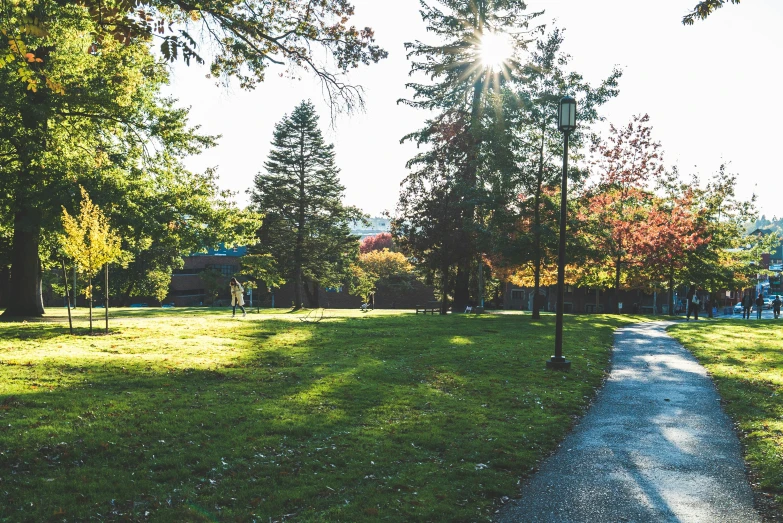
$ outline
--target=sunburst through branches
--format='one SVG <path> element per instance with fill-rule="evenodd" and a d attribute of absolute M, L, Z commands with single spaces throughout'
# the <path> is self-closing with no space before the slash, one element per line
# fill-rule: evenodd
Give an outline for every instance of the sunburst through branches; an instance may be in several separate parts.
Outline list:
<path fill-rule="evenodd" d="M 500 32 L 487 32 L 482 35 L 479 45 L 479 57 L 482 65 L 488 69 L 496 73 L 502 72 L 504 67 L 506 67 L 514 52 L 514 44 L 511 38 L 508 34 Z"/>

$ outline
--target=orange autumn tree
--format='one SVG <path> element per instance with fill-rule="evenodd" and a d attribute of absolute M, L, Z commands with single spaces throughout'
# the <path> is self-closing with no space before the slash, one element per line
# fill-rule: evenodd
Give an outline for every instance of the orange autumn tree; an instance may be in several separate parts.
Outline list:
<path fill-rule="evenodd" d="M 665 282 L 668 293 L 668 309 L 670 314 L 674 314 L 674 290 L 676 278 L 687 269 L 687 255 L 711 240 L 711 235 L 706 231 L 702 217 L 703 212 L 695 205 L 695 197 L 693 189 L 687 186 L 681 186 L 678 193 L 671 193 L 664 197 L 654 199 L 646 215 L 646 220 L 640 229 L 644 232 L 635 246 L 635 252 L 642 265 L 639 275 L 640 284 L 651 290 L 656 290 Z"/>
<path fill-rule="evenodd" d="M 652 139 L 652 128 L 649 124 L 649 115 L 635 116 L 626 126 L 618 128 L 611 126 L 609 137 L 597 143 L 593 148 L 592 171 L 598 175 L 597 183 L 586 193 L 582 217 L 585 221 L 595 257 L 598 273 L 613 272 L 613 281 L 608 285 L 614 289 L 614 311 L 618 312 L 619 290 L 621 286 L 634 287 L 639 273 L 645 266 L 642 246 L 649 232 L 647 226 L 648 216 L 654 200 L 654 194 L 649 188 L 665 175 L 660 144 Z"/>

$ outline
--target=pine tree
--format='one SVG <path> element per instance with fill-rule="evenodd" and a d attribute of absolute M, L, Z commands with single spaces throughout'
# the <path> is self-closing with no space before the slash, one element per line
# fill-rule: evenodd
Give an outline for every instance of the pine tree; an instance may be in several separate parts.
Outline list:
<path fill-rule="evenodd" d="M 450 187 L 446 188 L 456 204 L 450 207 L 453 217 L 447 221 L 459 220 L 464 233 L 461 248 L 452 262 L 457 265 L 454 287 L 454 310 L 464 309 L 470 299 L 470 273 L 478 267 L 482 230 L 482 205 L 490 208 L 489 197 L 485 194 L 482 176 L 489 173 L 483 166 L 482 151 L 487 142 L 487 128 L 493 125 L 492 119 L 486 120 L 486 109 L 493 106 L 504 83 L 515 78 L 518 69 L 517 52 L 526 46 L 530 37 L 529 23 L 540 13 L 527 13 L 525 1 L 519 0 L 440 0 L 429 2 L 422 0 L 421 14 L 430 31 L 441 39 L 432 46 L 421 42 L 406 43 L 409 58 L 413 59 L 411 73 L 425 73 L 432 82 L 427 84 L 413 83 L 407 84 L 414 92 L 412 99 L 398 101 L 410 106 L 438 112 L 438 116 L 427 122 L 422 130 L 407 136 L 404 140 L 414 140 L 419 144 L 433 144 L 440 136 L 446 119 L 451 124 L 456 121 L 466 123 L 467 139 L 460 142 L 464 159 L 458 167 L 448 169 L 453 176 L 447 180 Z M 411 160 L 411 164 L 421 165 L 430 155 L 425 153 Z M 400 209 L 407 206 L 401 196 Z M 400 223 L 409 218 L 400 216 Z"/>
<path fill-rule="evenodd" d="M 283 278 L 294 283 L 295 308 L 300 308 L 303 302 L 303 292 L 307 295 L 310 306 L 318 307 L 318 290 L 320 286 L 339 286 L 347 276 L 350 265 L 358 253 L 358 238 L 350 234 L 349 221 L 364 218 L 357 208 L 342 205 L 344 188 L 339 182 L 333 145 L 325 142 L 318 126 L 318 117 L 311 102 L 302 102 L 290 116 L 286 115 L 275 127 L 272 149 L 264 166 L 267 172 L 255 175 L 254 188 L 250 191 L 252 203 L 266 216 L 259 234 L 260 243 L 257 249 L 274 257 Z"/>

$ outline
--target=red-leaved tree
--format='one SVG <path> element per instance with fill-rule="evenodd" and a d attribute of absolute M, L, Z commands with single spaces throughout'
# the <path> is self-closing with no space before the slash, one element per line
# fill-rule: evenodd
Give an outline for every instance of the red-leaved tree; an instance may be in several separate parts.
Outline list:
<path fill-rule="evenodd" d="M 365 254 L 374 251 L 380 251 L 385 248 L 391 250 L 393 245 L 392 235 L 388 232 L 384 232 L 373 236 L 368 236 L 361 241 L 360 248 L 360 253 Z"/>
<path fill-rule="evenodd" d="M 643 233 L 634 249 L 637 258 L 642 261 L 644 270 L 639 272 L 640 279 L 646 282 L 648 288 L 655 289 L 661 282 L 666 282 L 669 296 L 669 313 L 674 314 L 674 294 L 675 278 L 685 271 L 688 258 L 687 254 L 695 251 L 698 247 L 711 241 L 711 236 L 705 229 L 704 220 L 700 219 L 701 212 L 695 204 L 694 191 L 689 187 L 683 187 L 679 194 L 670 194 L 662 198 L 656 198 L 648 210 L 645 220 L 640 229 Z"/>
<path fill-rule="evenodd" d="M 632 278 L 644 265 L 642 246 L 648 234 L 647 221 L 654 195 L 650 188 L 652 184 L 662 178 L 665 173 L 661 157 L 661 144 L 652 140 L 648 115 L 634 117 L 628 125 L 620 128 L 610 127 L 610 134 L 608 138 L 596 144 L 593 148 L 594 159 L 592 167 L 599 177 L 597 184 L 588 192 L 586 204 L 596 252 L 601 253 L 598 263 L 614 271 L 614 309 L 618 312 L 618 296 L 624 269 Z"/>

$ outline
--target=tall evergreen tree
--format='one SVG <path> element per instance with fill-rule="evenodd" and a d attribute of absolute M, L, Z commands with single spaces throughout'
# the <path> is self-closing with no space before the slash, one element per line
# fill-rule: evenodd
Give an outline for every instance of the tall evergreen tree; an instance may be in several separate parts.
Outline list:
<path fill-rule="evenodd" d="M 347 277 L 350 265 L 358 253 L 358 238 L 350 233 L 349 222 L 364 218 L 358 208 L 342 205 L 344 188 L 339 181 L 333 145 L 325 142 L 318 126 L 318 117 L 312 102 L 302 102 L 291 114 L 286 116 L 276 125 L 269 158 L 264 165 L 266 172 L 257 174 L 250 193 L 252 202 L 266 217 L 259 233 L 260 243 L 255 250 L 273 255 L 283 278 L 294 284 L 295 309 L 303 304 L 303 293 L 307 295 L 310 306 L 318 306 L 318 290 L 320 286 L 338 286 Z"/>
<path fill-rule="evenodd" d="M 739 4 L 741 0 L 700 0 L 691 11 L 683 17 L 682 22 L 685 25 L 694 25 L 695 21 L 700 20 L 704 20 L 718 9 L 729 3 L 734 4 Z"/>
<path fill-rule="evenodd" d="M 421 0 L 421 16 L 428 25 L 428 30 L 439 37 L 440 42 L 432 46 L 421 42 L 406 43 L 409 59 L 413 59 L 411 73 L 424 73 L 431 79 L 430 83 L 408 83 L 408 87 L 415 91 L 412 98 L 399 102 L 440 113 L 438 117 L 427 122 L 423 130 L 405 137 L 421 144 L 432 144 L 438 133 L 442 118 L 460 119 L 466 122 L 470 139 L 464 152 L 465 160 L 458 171 L 452 171 L 449 191 L 459 204 L 452 206 L 451 211 L 461 220 L 465 240 L 461 245 L 461 253 L 456 253 L 457 271 L 454 289 L 454 310 L 464 309 L 470 299 L 470 274 L 473 267 L 478 267 L 482 228 L 479 223 L 479 217 L 484 215 L 480 208 L 485 199 L 481 181 L 481 149 L 484 142 L 486 125 L 484 119 L 485 111 L 504 82 L 514 78 L 519 65 L 516 58 L 516 53 L 528 43 L 530 22 L 540 13 L 527 13 L 525 1 L 519 0 L 439 0 L 430 2 Z"/>

